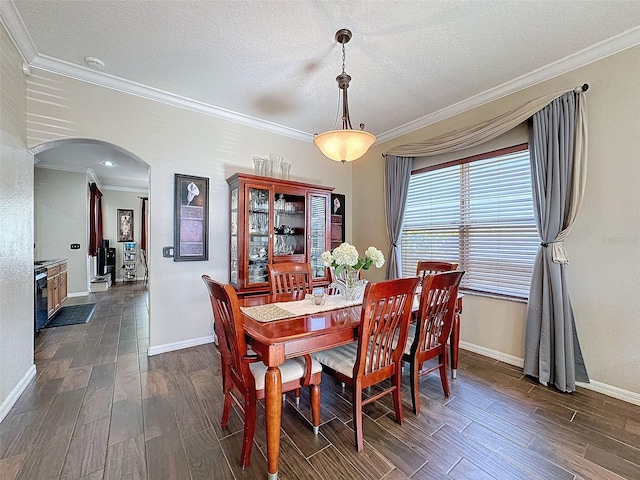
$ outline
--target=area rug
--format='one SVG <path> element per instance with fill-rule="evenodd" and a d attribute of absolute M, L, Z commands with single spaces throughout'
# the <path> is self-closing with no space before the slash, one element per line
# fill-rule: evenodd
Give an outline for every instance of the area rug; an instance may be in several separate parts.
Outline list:
<path fill-rule="evenodd" d="M 79 324 L 88 323 L 95 309 L 96 303 L 89 303 L 91 304 L 71 305 L 62 307 L 46 325 L 44 328 L 48 328 Z"/>

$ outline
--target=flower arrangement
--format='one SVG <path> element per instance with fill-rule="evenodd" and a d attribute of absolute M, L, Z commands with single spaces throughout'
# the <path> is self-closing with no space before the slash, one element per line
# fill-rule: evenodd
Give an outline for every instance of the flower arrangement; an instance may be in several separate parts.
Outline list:
<path fill-rule="evenodd" d="M 333 252 L 325 251 L 321 254 L 321 259 L 326 267 L 334 267 L 336 275 L 339 275 L 343 269 L 359 271 L 360 269 L 367 270 L 373 265 L 377 268 L 381 268 L 385 262 L 384 254 L 378 249 L 372 246 L 367 248 L 364 258 L 360 258 L 357 249 L 351 244 L 344 242 L 333 250 Z"/>
<path fill-rule="evenodd" d="M 366 281 L 358 279 L 360 270 L 368 270 L 372 265 L 379 269 L 385 264 L 385 259 L 383 253 L 378 249 L 372 246 L 367 248 L 364 258 L 360 258 L 357 249 L 352 245 L 346 242 L 333 249 L 333 252 L 325 251 L 321 254 L 321 258 L 325 266 L 333 268 L 337 279 L 330 285 L 337 289 L 346 300 L 354 300 L 362 294 Z"/>

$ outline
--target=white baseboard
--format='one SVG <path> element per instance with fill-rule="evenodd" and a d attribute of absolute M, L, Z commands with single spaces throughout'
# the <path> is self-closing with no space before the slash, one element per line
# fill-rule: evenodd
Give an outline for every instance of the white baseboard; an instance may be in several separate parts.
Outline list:
<path fill-rule="evenodd" d="M 89 291 L 86 291 L 82 292 L 78 292 L 68 293 L 67 297 L 69 298 L 74 297 L 82 297 L 87 296 L 91 293 Z"/>
<path fill-rule="evenodd" d="M 36 373 L 36 366 L 37 365 L 33 364 L 26 373 L 17 385 L 16 385 L 7 398 L 0 407 L 0 424 L 9 412 L 20 396 L 24 391 L 28 385 L 31 380 L 35 377 Z"/>
<path fill-rule="evenodd" d="M 640 406 L 640 394 L 596 381 L 590 379 L 590 383 L 576 382 L 576 385 L 586 389 L 592 390 L 617 399 Z"/>
<path fill-rule="evenodd" d="M 214 335 L 209 335 L 211 336 L 202 337 L 184 341 L 150 347 L 148 349 L 148 356 L 156 355 L 182 349 L 214 342 Z"/>
<path fill-rule="evenodd" d="M 640 405 L 640 394 L 596 381 L 590 379 L 590 383 L 576 382 L 576 385 L 586 389 L 592 390 L 617 399 L 636 405 Z M 495 359 L 514 366 L 523 367 L 525 361 L 521 358 L 517 357 L 466 342 L 460 341 L 460 348 L 491 358 Z"/>
<path fill-rule="evenodd" d="M 459 344 L 460 348 L 491 358 L 495 359 L 514 366 L 523 367 L 525 361 L 521 358 L 517 357 L 497 351 L 463 341 L 460 341 Z"/>

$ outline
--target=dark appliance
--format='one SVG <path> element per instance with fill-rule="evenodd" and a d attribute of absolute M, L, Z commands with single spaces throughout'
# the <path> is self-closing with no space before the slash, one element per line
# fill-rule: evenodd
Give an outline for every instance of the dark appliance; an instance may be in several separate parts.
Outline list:
<path fill-rule="evenodd" d="M 116 248 L 100 247 L 97 252 L 97 270 L 99 275 L 109 274 L 111 277 L 112 284 L 115 284 L 116 278 Z M 108 240 L 103 240 L 103 245 L 106 243 L 108 246 Z"/>
<path fill-rule="evenodd" d="M 111 282 L 115 285 L 116 279 L 116 248 L 107 248 L 106 251 L 105 263 L 105 267 L 104 274 L 110 274 L 111 278 Z"/>
<path fill-rule="evenodd" d="M 47 279 L 47 272 L 46 268 L 38 268 L 34 270 L 35 278 L 35 301 L 34 316 L 35 330 L 36 334 L 47 322 L 48 318 L 48 302 Z"/>

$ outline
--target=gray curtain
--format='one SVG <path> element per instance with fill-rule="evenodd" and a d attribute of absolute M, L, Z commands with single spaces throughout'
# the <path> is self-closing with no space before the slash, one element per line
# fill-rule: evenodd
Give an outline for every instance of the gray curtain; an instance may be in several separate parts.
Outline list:
<path fill-rule="evenodd" d="M 528 119 L 547 105 L 553 100 L 566 92 L 562 91 L 548 94 L 532 100 L 513 110 L 507 111 L 481 123 L 449 132 L 433 138 L 413 143 L 395 146 L 388 150 L 387 154 L 406 157 L 411 156 L 416 157 L 431 156 L 458 151 L 480 145 L 510 130 Z"/>
<path fill-rule="evenodd" d="M 569 92 L 554 100 L 531 118 L 529 147 L 530 149 L 534 210 L 541 243 L 535 260 L 527 311 L 524 372 L 537 378 L 544 384 L 552 383 L 563 392 L 575 391 L 575 381 L 589 382 L 579 343 L 570 298 L 567 277 L 567 262 L 563 241 L 577 214 L 583 194 L 586 175 L 586 113 L 583 91 Z"/>
<path fill-rule="evenodd" d="M 387 258 L 387 262 L 386 279 L 393 279 L 401 277 L 401 260 L 399 244 L 401 238 L 403 218 L 406 204 L 407 195 L 413 160 L 413 157 L 403 157 L 391 155 L 387 155 L 385 169 L 385 212 L 387 232 L 390 240 L 390 246 Z"/>

